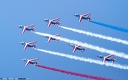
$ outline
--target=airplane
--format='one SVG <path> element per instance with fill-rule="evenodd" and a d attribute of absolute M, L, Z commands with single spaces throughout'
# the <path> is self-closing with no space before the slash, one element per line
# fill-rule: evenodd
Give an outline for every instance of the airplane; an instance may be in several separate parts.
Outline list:
<path fill-rule="evenodd" d="M 21 42 L 22 45 L 25 45 L 24 48 L 25 51 L 27 47 L 32 47 L 34 49 L 36 46 L 36 41 L 32 41 L 34 42 Z"/>
<path fill-rule="evenodd" d="M 82 51 L 83 53 L 85 50 L 86 49 L 82 47 L 74 44 L 70 44 L 68 45 L 74 48 L 73 53 L 76 52 L 77 49 Z"/>
<path fill-rule="evenodd" d="M 45 22 L 48 22 L 48 26 L 49 28 L 51 24 L 53 24 L 57 26 L 61 24 L 61 22 L 59 22 L 59 19 L 61 18 L 57 18 L 53 19 L 49 20 L 51 19 L 44 19 Z"/>
<path fill-rule="evenodd" d="M 110 58 L 110 57 L 115 55 L 111 54 L 107 56 L 100 55 L 96 56 L 98 57 L 102 59 L 103 59 L 103 63 L 106 61 L 110 61 L 114 62 L 115 60 L 114 56 L 113 58 Z"/>
<path fill-rule="evenodd" d="M 25 66 L 28 66 L 28 64 L 34 64 L 35 67 L 38 63 L 37 60 L 39 59 L 37 58 L 31 59 L 23 58 L 25 59 L 20 59 L 26 62 Z"/>
<path fill-rule="evenodd" d="M 74 16 L 79 17 L 79 22 L 81 22 L 83 18 L 84 19 L 90 21 L 91 19 L 90 14 L 92 13 L 88 13 L 84 14 L 74 14 Z M 86 16 L 88 17 L 85 17 Z"/>
<path fill-rule="evenodd" d="M 22 32 L 23 34 L 26 30 L 29 31 L 33 32 L 35 29 L 34 28 L 34 24 L 30 24 L 32 25 L 22 26 L 24 25 L 18 25 L 20 26 L 18 27 L 23 29 Z"/>
<path fill-rule="evenodd" d="M 58 39 L 47 36 L 43 36 L 46 38 L 48 38 L 48 41 L 46 42 L 50 42 L 52 40 L 56 40 L 56 42 L 60 41 Z M 55 36 L 60 36 L 60 34 L 56 34 Z"/>

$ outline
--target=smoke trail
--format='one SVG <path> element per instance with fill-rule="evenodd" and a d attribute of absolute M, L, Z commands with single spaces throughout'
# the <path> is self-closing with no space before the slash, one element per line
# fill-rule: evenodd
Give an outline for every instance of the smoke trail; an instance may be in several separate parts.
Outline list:
<path fill-rule="evenodd" d="M 120 43 L 127 45 L 128 45 L 128 41 L 119 39 L 118 38 L 114 38 L 109 36 L 105 36 L 101 34 L 98 34 L 87 31 L 79 30 L 80 29 L 71 28 L 63 26 L 58 26 L 61 28 L 75 32 L 83 34 L 90 36 L 99 38 L 112 41 Z"/>
<path fill-rule="evenodd" d="M 128 66 L 120 65 L 121 64 L 117 64 L 113 63 L 115 64 L 111 63 L 107 63 L 109 62 L 103 63 L 102 61 L 96 60 L 89 58 L 80 57 L 66 54 L 52 51 L 48 50 L 40 49 L 36 49 L 36 50 L 50 54 L 59 56 L 64 57 L 71 59 L 82 61 L 86 62 L 93 63 L 101 65 L 110 66 L 115 68 L 124 69 L 128 70 Z"/>
<path fill-rule="evenodd" d="M 78 45 L 92 49 L 100 52 L 103 53 L 113 54 L 113 55 L 127 59 L 128 59 L 128 55 L 122 52 L 118 52 L 113 50 L 109 50 L 104 48 L 92 45 L 87 43 L 83 43 L 76 40 L 72 40 L 65 38 L 57 36 L 55 36 L 47 33 L 33 32 L 36 34 L 43 36 L 47 36 L 55 38 L 61 41 L 69 43 Z"/>
<path fill-rule="evenodd" d="M 83 74 L 74 72 L 63 70 L 50 67 L 38 65 L 35 65 L 38 67 L 50 70 L 59 72 L 72 75 L 78 76 L 82 77 L 87 78 L 98 80 L 111 80 L 113 79 L 104 78 L 96 76 L 89 75 L 87 74 Z"/>
<path fill-rule="evenodd" d="M 128 32 L 128 29 L 125 29 L 120 27 L 114 26 L 107 24 L 99 22 L 93 21 L 89 21 L 91 22 L 95 24 L 96 24 L 109 28 L 123 32 Z"/>

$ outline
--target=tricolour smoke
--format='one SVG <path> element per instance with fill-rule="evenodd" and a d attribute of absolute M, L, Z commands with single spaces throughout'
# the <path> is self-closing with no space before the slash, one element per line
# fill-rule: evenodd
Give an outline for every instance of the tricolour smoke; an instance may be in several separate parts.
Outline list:
<path fill-rule="evenodd" d="M 73 28 L 71 28 L 63 26 L 58 26 L 61 28 L 75 32 L 83 34 L 90 36 L 99 38 L 107 40 L 116 42 L 121 43 L 127 45 L 128 45 L 128 41 L 117 38 L 112 37 L 103 35 L 102 34 L 98 34 L 87 31 L 83 30 L 85 31 Z"/>
<path fill-rule="evenodd" d="M 113 55 L 127 59 L 128 59 L 128 55 L 122 52 L 119 52 L 112 50 L 107 49 L 97 46 L 86 43 L 83 43 L 79 41 L 75 40 L 73 40 L 61 37 L 53 35 L 47 33 L 35 32 L 33 33 L 43 36 L 47 36 L 58 39 L 58 40 L 69 43 L 78 45 L 84 47 L 94 50 L 98 51 L 102 53 L 104 53 L 113 54 Z"/>
<path fill-rule="evenodd" d="M 71 59 L 82 61 L 92 63 L 101 65 L 110 66 L 115 68 L 124 69 L 128 70 L 128 66 L 118 64 L 105 62 L 104 64 L 102 61 L 96 60 L 89 58 L 80 57 L 71 55 L 58 52 L 50 51 L 51 50 L 38 49 L 34 49 L 36 50 L 50 54 L 59 56 L 64 57 Z"/>
<path fill-rule="evenodd" d="M 99 22 L 93 21 L 89 21 L 91 22 L 95 24 L 96 24 L 109 28 L 119 31 L 128 33 L 126 32 L 128 32 L 128 29 L 125 29 L 120 27 L 107 24 Z"/>
<path fill-rule="evenodd" d="M 114 79 L 104 78 L 96 76 L 89 75 L 87 74 L 83 74 L 74 72 L 63 70 L 50 67 L 39 65 L 35 65 L 37 66 L 41 68 L 42 68 L 54 71 L 59 72 L 66 74 L 68 74 L 77 76 L 91 79 L 100 80 L 112 80 Z"/>

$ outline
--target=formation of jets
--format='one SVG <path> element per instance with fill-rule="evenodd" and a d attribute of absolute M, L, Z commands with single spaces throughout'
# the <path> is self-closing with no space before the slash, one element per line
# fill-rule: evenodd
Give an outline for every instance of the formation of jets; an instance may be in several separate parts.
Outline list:
<path fill-rule="evenodd" d="M 45 22 L 48 22 L 48 27 L 52 26 L 50 25 L 53 24 L 57 26 L 61 24 L 60 19 L 61 18 L 56 18 L 54 19 L 44 19 Z M 81 22 L 83 19 L 86 20 L 90 21 L 91 19 L 90 15 L 91 16 L 90 14 L 92 13 L 88 13 L 84 14 L 75 14 L 73 15 L 79 18 L 79 22 Z M 20 25 L 19 24 L 19 28 L 22 28 L 22 33 L 26 32 L 24 31 L 29 31 L 33 32 L 35 30 L 34 25 L 35 24 L 31 24 L 26 26 Z M 36 48 L 36 41 L 31 41 L 33 42 L 21 42 L 22 46 L 23 44 L 24 46 L 23 50 L 26 50 L 27 47 L 34 48 L 32 49 Z M 115 55 L 112 54 L 107 56 L 100 55 L 96 56 L 102 59 L 103 61 L 103 63 L 107 61 L 109 61 L 114 62 L 115 60 L 114 56 L 113 58 L 110 58 L 110 57 Z M 73 47 L 73 53 L 77 52 L 75 51 L 77 50 L 81 50 L 83 54 L 83 52 L 88 48 L 83 47 L 79 45 L 73 44 L 69 44 L 69 46 Z M 29 64 L 34 64 L 35 66 L 39 63 L 37 62 L 38 58 L 30 59 L 23 58 L 25 59 L 21 59 L 26 62 L 25 66 L 27 66 Z M 49 41 L 54 40 L 58 42 L 59 40 L 55 38 L 47 36 L 43 36 L 46 38 L 48 38 L 47 42 L 51 42 Z M 55 36 L 60 36 L 60 34 L 55 34 Z"/>

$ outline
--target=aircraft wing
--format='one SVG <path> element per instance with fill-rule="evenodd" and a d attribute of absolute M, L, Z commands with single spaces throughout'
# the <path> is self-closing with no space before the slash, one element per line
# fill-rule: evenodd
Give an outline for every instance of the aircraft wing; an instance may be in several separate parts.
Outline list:
<path fill-rule="evenodd" d="M 73 51 L 73 53 L 76 52 L 77 48 L 75 47 Z"/>
<path fill-rule="evenodd" d="M 28 25 L 27 27 L 34 27 L 34 24 L 30 24 L 32 25 Z"/>
<path fill-rule="evenodd" d="M 49 21 L 48 26 L 49 28 L 52 23 L 52 21 Z"/>
<path fill-rule="evenodd" d="M 110 55 L 109 55 L 105 57 L 106 59 L 114 55 L 112 54 Z"/>
<path fill-rule="evenodd" d="M 51 21 L 55 21 L 61 19 L 59 18 L 54 18 L 56 19 L 52 19 Z"/>
<path fill-rule="evenodd" d="M 38 41 L 34 41 L 32 42 L 28 42 L 28 44 L 33 44 L 37 42 Z"/>
<path fill-rule="evenodd" d="M 39 59 L 37 58 L 33 58 L 35 59 L 31 59 L 31 61 L 34 61 Z"/>
<path fill-rule="evenodd" d="M 49 43 L 52 39 L 52 37 L 49 37 L 48 41 Z"/>
<path fill-rule="evenodd" d="M 92 13 L 86 13 L 88 14 L 84 14 L 81 16 L 86 16 Z"/>
<path fill-rule="evenodd" d="M 23 34 L 26 30 L 26 27 L 24 27 L 22 32 Z"/>
<path fill-rule="evenodd" d="M 104 58 L 103 63 L 106 61 L 106 58 Z"/>
<path fill-rule="evenodd" d="M 81 22 L 83 17 L 84 16 L 80 16 L 79 22 Z"/>
<path fill-rule="evenodd" d="M 29 25 L 25 26 L 25 28 L 35 27 L 34 26 L 34 24 Z"/>
<path fill-rule="evenodd" d="M 81 46 L 75 46 L 74 50 L 72 51 L 75 52 L 77 51 L 75 50 L 79 49 L 77 48 Z"/>
<path fill-rule="evenodd" d="M 28 66 L 29 62 L 30 63 L 29 59 L 25 65 L 26 66 Z"/>
<path fill-rule="evenodd" d="M 25 49 L 29 46 L 28 45 L 27 43 L 24 47 L 24 50 L 27 50 Z"/>

